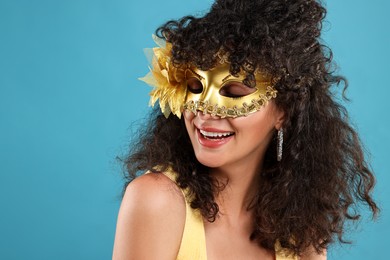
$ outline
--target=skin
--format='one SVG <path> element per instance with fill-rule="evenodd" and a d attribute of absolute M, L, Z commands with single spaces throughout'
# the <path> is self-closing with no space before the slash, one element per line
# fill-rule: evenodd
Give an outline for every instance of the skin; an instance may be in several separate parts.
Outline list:
<path fill-rule="evenodd" d="M 210 173 L 222 181 L 230 179 L 225 189 L 217 194 L 215 198 L 220 208 L 220 213 L 215 222 L 211 223 L 204 221 L 205 225 L 206 243 L 208 260 L 223 259 L 256 259 L 271 260 L 275 259 L 275 254 L 259 246 L 248 239 L 252 229 L 253 213 L 247 210 L 248 203 L 256 192 L 254 184 L 257 178 L 256 172 L 261 169 L 264 153 L 275 131 L 281 127 L 284 114 L 271 101 L 259 111 L 244 117 L 223 119 L 206 114 L 200 113 L 185 112 L 184 116 L 186 125 L 197 159 L 203 164 L 211 168 Z M 163 174 L 146 174 L 136 179 L 128 185 L 119 212 L 113 254 L 113 259 L 117 260 L 140 259 L 175 259 L 178 252 L 184 227 L 185 213 L 185 203 L 183 195 L 176 185 Z M 234 136 L 226 143 L 216 148 L 204 147 L 199 143 L 198 128 L 211 128 L 223 131 L 234 132 Z M 319 255 L 310 249 L 300 258 L 304 260 L 326 260 L 326 253 Z"/>
<path fill-rule="evenodd" d="M 139 177 L 130 183 L 127 188 L 122 201 L 118 216 L 116 232 L 112 260 L 136 260 L 141 259 L 160 260 L 170 260 L 175 259 L 178 252 L 184 227 L 185 217 L 185 203 L 184 198 L 179 189 L 169 178 L 162 174 L 146 174 Z"/>

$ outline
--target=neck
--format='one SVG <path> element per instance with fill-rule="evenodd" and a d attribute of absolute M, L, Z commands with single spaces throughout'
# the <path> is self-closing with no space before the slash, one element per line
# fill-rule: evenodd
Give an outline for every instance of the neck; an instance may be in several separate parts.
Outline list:
<path fill-rule="evenodd" d="M 227 184 L 222 191 L 215 193 L 215 199 L 219 206 L 221 214 L 227 215 L 230 217 L 239 218 L 250 213 L 248 209 L 256 193 L 259 180 L 259 173 L 262 167 L 256 167 L 248 165 L 244 166 L 240 165 L 239 167 L 230 166 L 228 167 L 211 169 L 211 174 L 222 184 Z"/>

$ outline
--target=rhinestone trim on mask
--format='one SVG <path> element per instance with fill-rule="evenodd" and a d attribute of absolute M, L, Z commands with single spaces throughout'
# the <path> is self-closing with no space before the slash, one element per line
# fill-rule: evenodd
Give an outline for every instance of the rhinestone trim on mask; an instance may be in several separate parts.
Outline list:
<path fill-rule="evenodd" d="M 259 99 L 252 99 L 250 105 L 244 102 L 242 108 L 238 108 L 235 106 L 232 108 L 227 108 L 224 106 L 219 107 L 217 104 L 211 104 L 207 101 L 190 101 L 184 104 L 184 109 L 192 112 L 196 114 L 198 110 L 203 112 L 203 114 L 209 113 L 213 116 L 218 116 L 222 118 L 227 118 L 225 117 L 234 118 L 241 116 L 246 116 L 251 113 L 255 112 L 261 109 L 261 107 L 266 105 L 271 98 L 276 98 L 277 94 L 277 90 L 271 86 L 267 86 L 266 94 L 260 94 Z"/>

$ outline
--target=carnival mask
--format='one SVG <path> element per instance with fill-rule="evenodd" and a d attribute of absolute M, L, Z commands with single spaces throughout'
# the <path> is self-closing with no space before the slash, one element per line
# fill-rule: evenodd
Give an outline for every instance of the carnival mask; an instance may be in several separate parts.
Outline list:
<path fill-rule="evenodd" d="M 215 67 L 207 71 L 203 71 L 196 68 L 192 69 L 187 69 L 185 74 L 186 80 L 187 94 L 183 108 L 194 112 L 199 111 L 223 118 L 228 117 L 235 117 L 244 116 L 257 111 L 272 98 L 275 97 L 277 92 L 272 88 L 270 79 L 259 73 L 255 74 L 256 83 L 255 87 L 250 87 L 244 84 L 245 75 L 241 74 L 236 77 L 229 73 L 230 65 L 228 62 L 223 64 L 219 64 Z"/>
<path fill-rule="evenodd" d="M 168 117 L 171 112 L 180 118 L 184 109 L 195 113 L 199 111 L 223 118 L 228 117 L 233 117 L 246 116 L 261 109 L 269 100 L 276 97 L 277 92 L 272 85 L 270 78 L 260 72 L 256 71 L 255 76 L 256 85 L 252 88 L 244 84 L 245 74 L 240 74 L 236 77 L 230 74 L 229 70 L 230 64 L 226 62 L 226 59 L 220 61 L 218 65 L 207 71 L 203 71 L 189 65 L 185 66 L 175 67 L 171 62 L 171 44 L 164 41 L 154 36 L 154 40 L 160 47 L 153 48 L 152 55 L 152 65 L 148 74 L 141 80 L 154 87 L 150 94 L 150 105 L 154 105 L 157 100 L 159 100 L 160 107 L 164 115 Z"/>

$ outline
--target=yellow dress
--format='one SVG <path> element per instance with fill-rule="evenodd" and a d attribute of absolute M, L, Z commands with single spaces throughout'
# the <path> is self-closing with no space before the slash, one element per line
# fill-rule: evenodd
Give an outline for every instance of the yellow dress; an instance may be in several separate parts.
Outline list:
<path fill-rule="evenodd" d="M 189 201 L 187 199 L 188 189 L 182 189 L 186 204 L 186 217 L 184 229 L 181 243 L 177 257 L 177 260 L 207 260 L 206 244 L 205 237 L 205 233 L 203 221 L 201 213 L 196 209 L 191 208 Z M 286 256 L 281 252 L 283 251 L 279 244 L 276 244 L 275 247 L 276 256 L 276 260 L 298 260 L 298 256 Z M 173 171 L 168 169 L 164 174 L 174 182 L 176 183 L 176 173 Z"/>

